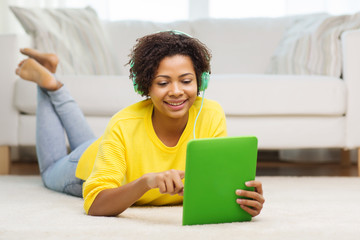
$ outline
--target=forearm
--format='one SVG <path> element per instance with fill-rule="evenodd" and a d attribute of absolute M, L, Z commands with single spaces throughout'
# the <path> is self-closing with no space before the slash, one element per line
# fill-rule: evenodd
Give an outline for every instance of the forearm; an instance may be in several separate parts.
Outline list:
<path fill-rule="evenodd" d="M 123 186 L 117 188 L 109 189 L 104 190 L 99 193 L 93 202 L 88 212 L 89 215 L 98 216 L 115 216 L 121 213 L 136 202 L 138 199 L 150 189 L 148 186 L 144 177 L 138 179 Z"/>

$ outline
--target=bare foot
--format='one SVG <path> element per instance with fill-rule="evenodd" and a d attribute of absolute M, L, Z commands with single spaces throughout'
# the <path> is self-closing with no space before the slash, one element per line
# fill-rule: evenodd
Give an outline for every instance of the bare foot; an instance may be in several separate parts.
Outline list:
<path fill-rule="evenodd" d="M 39 86 L 45 89 L 50 91 L 54 91 L 58 89 L 62 86 L 62 83 L 56 80 L 52 74 L 48 70 L 35 60 L 31 58 L 21 61 L 18 67 L 16 70 L 16 74 L 22 78 L 23 79 L 37 83 Z"/>
<path fill-rule="evenodd" d="M 28 48 L 22 48 L 24 49 L 20 49 L 20 52 L 25 55 L 36 60 L 37 61 L 46 68 L 52 73 L 55 73 L 59 60 L 56 54 L 48 53 L 42 53 L 34 49 Z"/>

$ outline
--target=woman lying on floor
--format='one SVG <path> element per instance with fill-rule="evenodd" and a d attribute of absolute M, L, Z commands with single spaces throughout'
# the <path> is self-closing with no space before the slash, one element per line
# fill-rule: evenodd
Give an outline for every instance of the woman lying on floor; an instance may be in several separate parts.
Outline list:
<path fill-rule="evenodd" d="M 192 133 L 196 116 L 199 111 L 202 98 L 198 97 L 202 85 L 210 70 L 210 54 L 206 46 L 196 39 L 185 34 L 174 31 L 166 31 L 139 38 L 130 55 L 130 76 L 134 83 L 135 90 L 147 99 L 123 109 L 113 116 L 101 138 L 96 139 L 77 104 L 70 95 L 65 85 L 54 76 L 58 62 L 57 55 L 42 53 L 32 49 L 22 49 L 21 52 L 29 58 L 21 62 L 15 72 L 23 79 L 35 82 L 38 86 L 36 143 L 40 172 L 45 186 L 53 190 L 84 198 L 84 210 L 90 215 L 113 216 L 118 215 L 132 205 L 165 205 L 182 203 L 185 157 L 187 142 L 192 139 Z M 196 137 L 201 138 L 208 138 L 226 136 L 226 126 L 224 112 L 218 103 L 205 99 L 198 121 L 204 123 L 196 127 Z M 264 200 L 261 181 L 249 181 L 246 186 L 254 187 L 255 191 L 236 190 L 237 195 L 248 198 L 236 200 L 240 207 L 253 216 L 259 215 L 263 206 Z M 69 155 L 67 151 L 64 128 L 67 134 L 71 150 Z M 209 118 L 213 121 L 201 121 Z"/>

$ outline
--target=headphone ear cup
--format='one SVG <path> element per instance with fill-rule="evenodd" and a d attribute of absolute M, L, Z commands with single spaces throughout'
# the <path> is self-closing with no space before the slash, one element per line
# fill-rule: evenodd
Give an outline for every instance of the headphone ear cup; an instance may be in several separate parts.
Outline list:
<path fill-rule="evenodd" d="M 136 82 L 136 74 L 134 73 L 131 74 L 133 75 L 132 78 L 133 86 L 136 93 L 140 94 L 141 95 L 144 93 L 138 89 L 138 84 Z M 132 59 L 130 62 L 130 68 L 133 68 L 134 64 L 134 62 Z"/>
<path fill-rule="evenodd" d="M 134 77 L 132 78 L 133 84 L 133 86 L 136 93 L 141 94 L 138 89 L 138 84 L 136 82 L 136 77 Z"/>
<path fill-rule="evenodd" d="M 138 85 L 135 80 L 135 78 L 133 78 L 133 84 L 135 92 L 141 95 L 143 95 L 143 91 L 140 91 L 138 87 Z"/>
<path fill-rule="evenodd" d="M 207 89 L 210 78 L 210 76 L 209 72 L 203 72 L 201 76 L 201 84 L 199 90 L 201 91 L 205 91 Z"/>
<path fill-rule="evenodd" d="M 143 95 L 143 92 L 139 90 L 138 85 L 136 82 L 136 76 L 135 74 L 132 78 L 133 85 L 134 89 L 135 92 L 141 95 Z"/>

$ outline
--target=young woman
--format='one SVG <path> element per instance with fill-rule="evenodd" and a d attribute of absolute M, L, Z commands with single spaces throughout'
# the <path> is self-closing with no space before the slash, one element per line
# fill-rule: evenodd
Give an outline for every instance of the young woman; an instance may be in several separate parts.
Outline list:
<path fill-rule="evenodd" d="M 84 208 L 89 215 L 116 216 L 134 204 L 141 205 L 161 205 L 178 204 L 182 201 L 186 146 L 188 141 L 192 139 L 196 118 L 199 112 L 202 100 L 198 95 L 207 75 L 210 71 L 210 63 L 211 55 L 206 46 L 196 39 L 185 34 L 173 31 L 166 31 L 139 38 L 130 55 L 130 76 L 137 91 L 147 99 L 123 109 L 112 117 L 102 137 L 98 139 L 95 138 L 79 108 L 62 83 L 54 77 L 58 60 L 56 55 L 40 53 L 31 49 L 22 49 L 22 53 L 30 57 L 19 64 L 16 73 L 23 79 L 38 83 L 37 128 L 37 151 L 40 170 L 45 186 L 51 189 L 84 198 Z M 226 136 L 226 126 L 224 113 L 220 105 L 213 101 L 205 99 L 196 123 L 195 137 L 202 138 Z M 254 187 L 255 191 L 236 190 L 236 194 L 249 199 L 237 199 L 238 205 L 253 216 L 260 214 L 264 201 L 261 181 L 248 181 L 247 186 Z M 70 143 L 71 153 L 67 153 L 63 128 L 65 129 Z"/>

